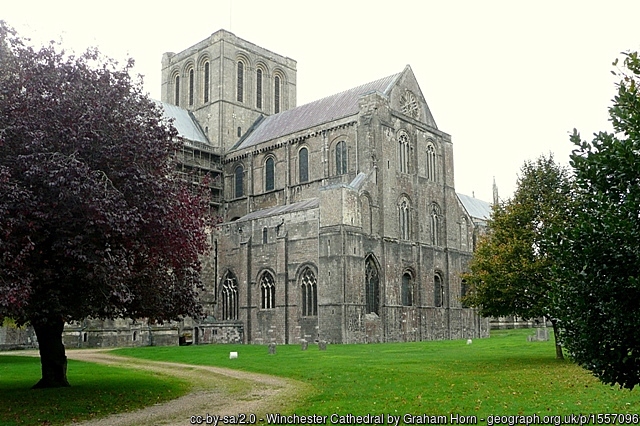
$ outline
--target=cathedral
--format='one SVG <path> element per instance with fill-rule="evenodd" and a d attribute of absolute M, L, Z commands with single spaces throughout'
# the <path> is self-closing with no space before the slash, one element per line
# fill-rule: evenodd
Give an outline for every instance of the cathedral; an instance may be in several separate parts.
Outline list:
<path fill-rule="evenodd" d="M 477 237 L 485 231 L 491 204 L 455 192 L 452 137 L 438 128 L 410 65 L 391 75 L 301 106 L 296 105 L 296 61 L 239 38 L 223 29 L 180 53 L 164 53 L 162 60 L 162 86 L 160 106 L 178 131 L 183 148 L 179 155 L 179 170 L 186 179 L 208 186 L 211 210 L 218 223 L 210 232 L 211 253 L 203 259 L 203 281 L 207 289 L 201 297 L 207 317 L 201 320 L 187 319 L 177 324 L 153 325 L 140 320 L 86 320 L 66 325 L 63 337 L 66 347 L 130 346 L 215 343 L 296 344 L 303 342 L 352 343 L 413 341 L 489 337 L 489 321 L 461 303 L 467 287 L 461 277 L 472 255 Z M 0 328 L 0 349 L 35 344 L 33 333 Z"/>
<path fill-rule="evenodd" d="M 192 342 L 297 343 L 303 340 L 336 343 L 356 343 L 487 337 L 490 323 L 459 302 L 467 287 L 460 277 L 473 253 L 475 240 L 489 214 L 489 203 L 455 193 L 451 136 L 439 129 L 409 65 L 394 74 L 301 106 L 296 105 L 296 62 L 242 39 L 223 29 L 179 53 L 165 53 L 162 62 L 162 103 L 166 115 L 173 119 L 186 148 L 181 153 L 181 169 L 192 179 L 199 180 L 209 174 L 212 213 L 219 218 L 219 226 L 211 232 L 212 253 L 205 261 L 204 279 L 208 289 L 203 298 L 208 318 L 201 322 L 184 323 L 182 334 Z"/>

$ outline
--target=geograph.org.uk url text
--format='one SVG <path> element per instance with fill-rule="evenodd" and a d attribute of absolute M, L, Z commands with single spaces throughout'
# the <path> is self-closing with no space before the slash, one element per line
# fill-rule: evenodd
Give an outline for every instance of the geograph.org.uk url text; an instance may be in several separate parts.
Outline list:
<path fill-rule="evenodd" d="M 254 414 L 241 414 L 229 416 L 223 416 L 207 414 L 203 416 L 191 416 L 190 424 L 237 425 L 268 424 L 319 425 L 419 425 L 434 424 L 469 425 L 484 424 L 488 426 L 503 425 L 513 426 L 518 425 L 551 425 L 555 426 L 566 425 L 607 425 L 611 424 L 630 425 L 636 425 L 640 423 L 640 414 L 582 414 L 560 415 L 495 415 L 483 416 L 454 414 L 444 415 L 412 414 L 397 415 L 393 414 L 372 414 L 364 415 L 342 414 L 320 415 L 300 415 L 296 414 L 286 415 L 274 413 L 269 413 L 259 417 Z"/>

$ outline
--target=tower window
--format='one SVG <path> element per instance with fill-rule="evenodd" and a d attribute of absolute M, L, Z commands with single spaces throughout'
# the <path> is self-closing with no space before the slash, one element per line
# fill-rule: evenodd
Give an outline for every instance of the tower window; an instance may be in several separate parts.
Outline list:
<path fill-rule="evenodd" d="M 435 182 L 436 180 L 436 156 L 435 147 L 430 143 L 427 147 L 426 170 L 426 176 L 428 180 Z"/>
<path fill-rule="evenodd" d="M 256 74 L 256 106 L 258 109 L 262 109 L 262 79 L 263 73 L 261 69 L 257 69 Z"/>
<path fill-rule="evenodd" d="M 402 279 L 402 286 L 401 290 L 402 306 L 410 306 L 413 304 L 412 295 L 413 290 L 412 285 L 412 277 L 408 272 L 403 274 Z"/>
<path fill-rule="evenodd" d="M 174 104 L 177 106 L 181 105 L 180 104 L 179 100 L 180 98 L 180 77 L 176 75 L 174 82 Z"/>
<path fill-rule="evenodd" d="M 434 306 L 438 307 L 442 307 L 444 302 L 444 288 L 441 276 L 438 274 L 434 274 Z"/>
<path fill-rule="evenodd" d="M 280 101 L 281 81 L 279 76 L 276 76 L 274 80 L 274 113 L 279 113 L 280 111 Z"/>
<path fill-rule="evenodd" d="M 238 61 L 237 66 L 237 101 L 239 102 L 243 102 L 244 79 L 244 63 L 240 61 Z"/>
<path fill-rule="evenodd" d="M 204 78 L 203 97 L 204 103 L 210 102 L 209 101 L 209 96 L 210 74 L 210 64 L 209 62 L 205 62 L 204 67 Z"/>
<path fill-rule="evenodd" d="M 189 73 L 189 106 L 193 106 L 194 102 L 194 70 L 190 68 Z"/>
<path fill-rule="evenodd" d="M 405 133 L 401 133 L 398 139 L 399 145 L 399 164 L 400 172 L 405 173 L 409 173 L 410 156 L 409 136 Z"/>
<path fill-rule="evenodd" d="M 372 258 L 368 257 L 365 263 L 365 304 L 366 302 L 365 311 L 367 313 L 372 313 L 379 314 L 379 277 L 378 270 Z"/>

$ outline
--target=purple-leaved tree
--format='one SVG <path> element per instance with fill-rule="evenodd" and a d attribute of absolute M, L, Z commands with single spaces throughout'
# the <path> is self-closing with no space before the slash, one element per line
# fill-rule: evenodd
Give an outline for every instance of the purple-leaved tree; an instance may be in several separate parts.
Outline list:
<path fill-rule="evenodd" d="M 61 340 L 64 322 L 88 317 L 101 318 L 131 317 L 159 321 L 175 320 L 185 315 L 196 317 L 202 313 L 197 294 L 201 286 L 199 257 L 206 252 L 207 198 L 175 175 L 174 153 L 180 148 L 175 129 L 164 121 L 159 107 L 143 92 L 140 81 L 130 78 L 131 61 L 123 66 L 101 56 L 97 50 L 90 50 L 80 56 L 68 55 L 53 44 L 37 49 L 32 48 L 5 23 L 0 21 L 0 324 L 5 316 L 20 324 L 31 323 L 38 337 L 43 377 L 34 387 L 67 387 L 65 348 Z"/>

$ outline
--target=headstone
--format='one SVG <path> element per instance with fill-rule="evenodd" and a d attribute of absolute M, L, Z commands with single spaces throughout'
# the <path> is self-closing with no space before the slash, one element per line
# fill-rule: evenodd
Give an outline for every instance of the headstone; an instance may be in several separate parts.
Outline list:
<path fill-rule="evenodd" d="M 301 349 L 302 351 L 306 351 L 308 348 L 308 343 L 305 339 L 301 339 Z"/>
<path fill-rule="evenodd" d="M 238 352 L 230 352 L 229 357 L 229 359 L 237 359 L 238 357 Z"/>
<path fill-rule="evenodd" d="M 537 328 L 535 329 L 536 331 L 534 335 L 530 335 L 526 337 L 529 342 L 538 341 L 548 341 L 549 339 L 548 329 L 545 327 L 541 327 L 543 328 Z"/>
<path fill-rule="evenodd" d="M 326 349 L 327 342 L 323 340 L 322 340 L 318 342 L 319 350 L 321 351 L 325 351 Z"/>
<path fill-rule="evenodd" d="M 268 347 L 269 353 L 269 355 L 273 355 L 276 354 L 276 343 L 272 342 L 273 343 L 270 343 Z"/>

